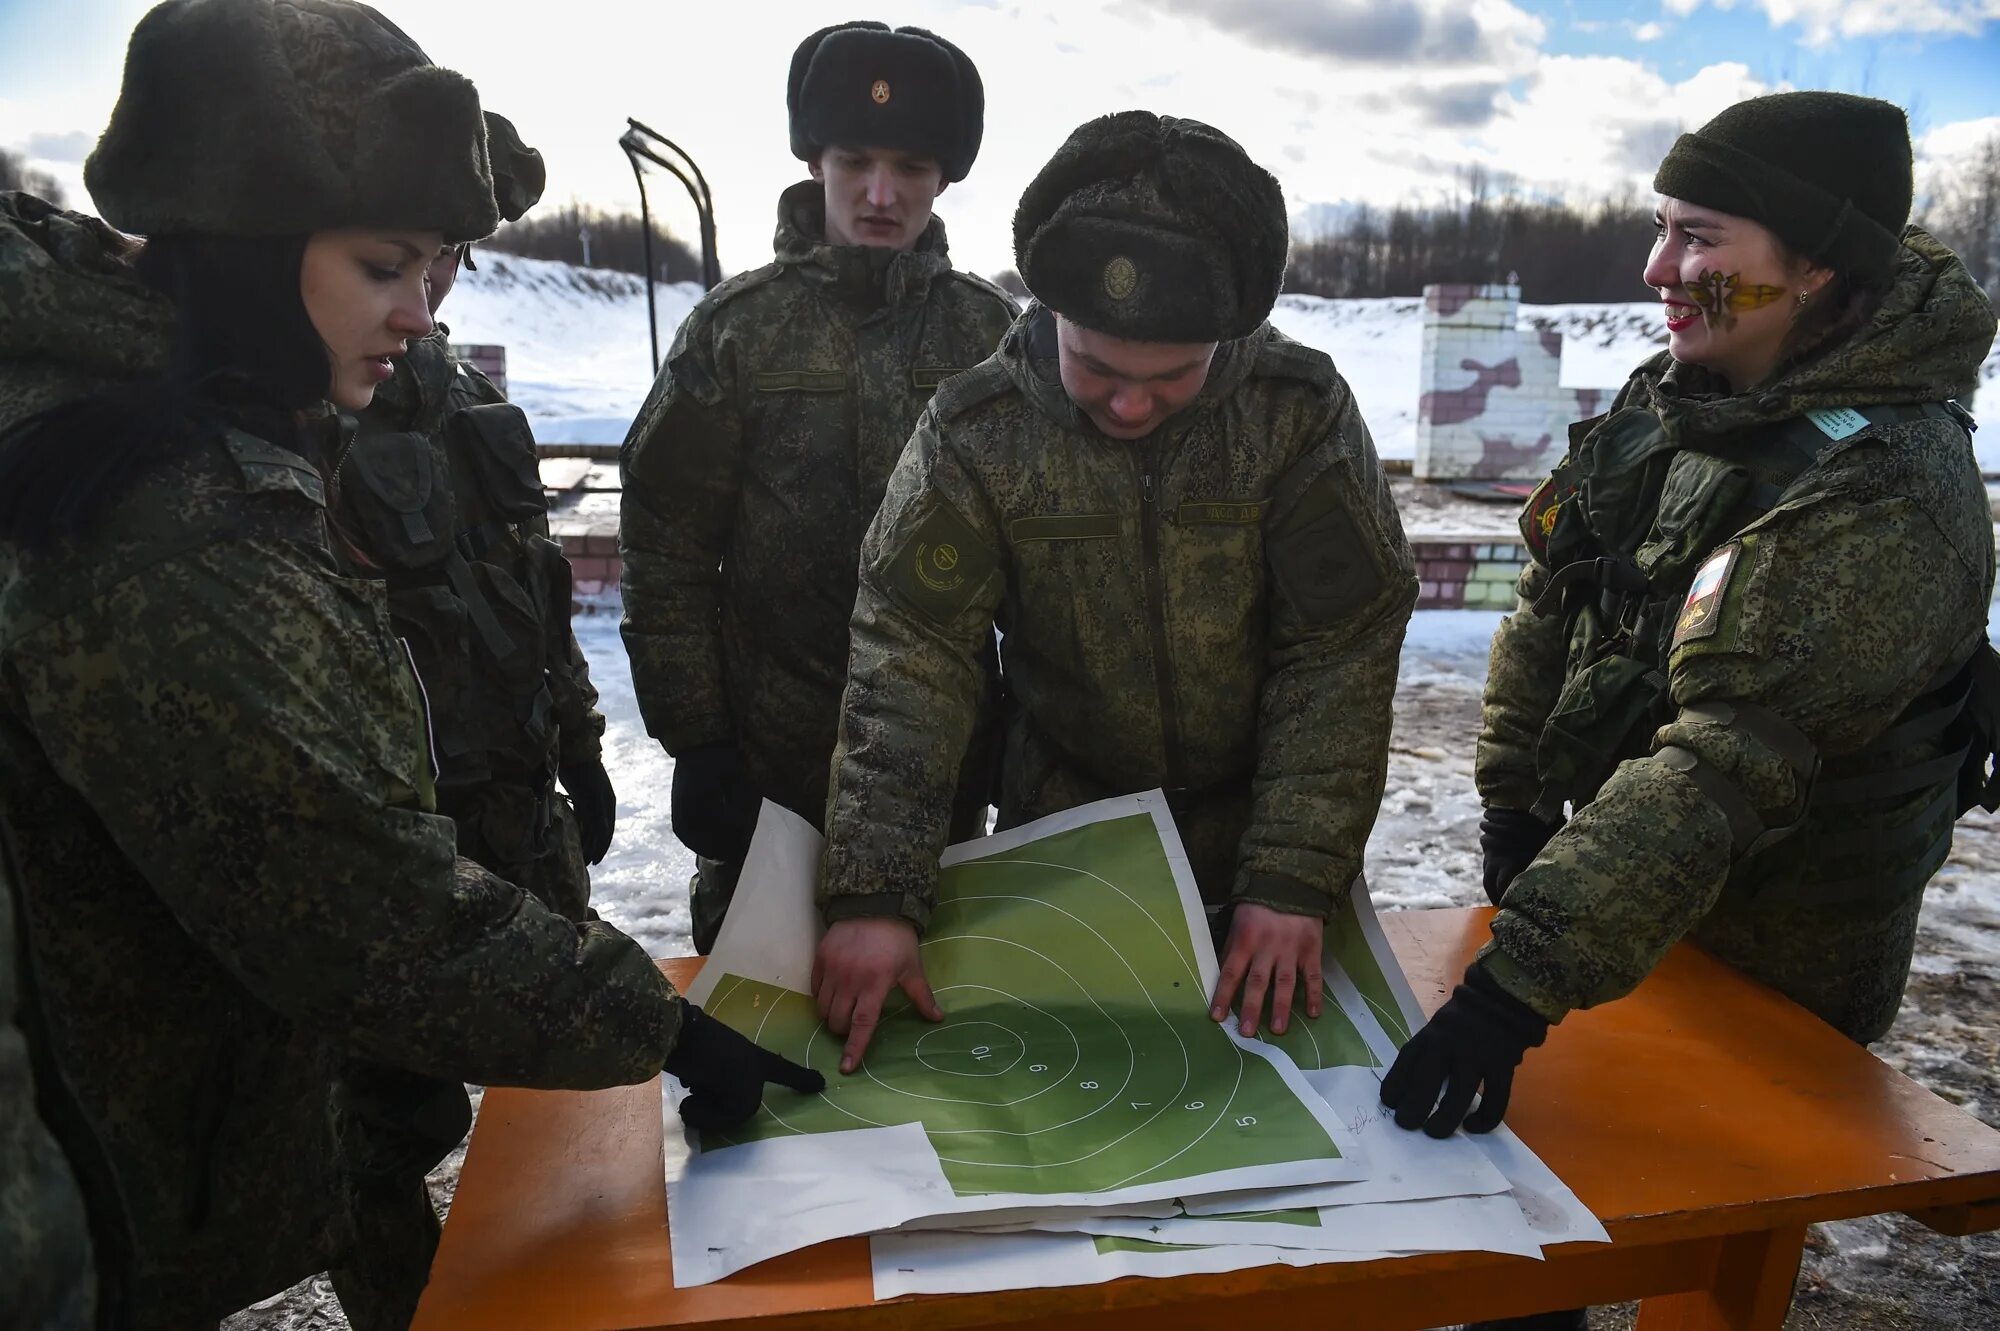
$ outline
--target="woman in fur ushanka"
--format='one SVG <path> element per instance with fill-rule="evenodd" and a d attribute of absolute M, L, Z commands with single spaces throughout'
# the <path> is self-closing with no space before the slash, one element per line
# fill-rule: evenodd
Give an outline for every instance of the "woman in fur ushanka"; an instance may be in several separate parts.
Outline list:
<path fill-rule="evenodd" d="M 587 1088 L 646 1081 L 665 1067 L 693 1089 L 682 1116 L 699 1128 L 753 1113 L 768 1076 L 811 1090 L 818 1078 L 765 1053 L 681 1000 L 635 943 L 602 922 L 572 924 L 454 853 L 452 824 L 435 815 L 420 686 L 390 626 L 380 584 L 339 576 L 328 548 L 327 489 L 339 482 L 340 410 L 364 407 L 408 341 L 431 331 L 424 271 L 442 248 L 486 236 L 498 219 L 478 94 L 372 9 L 342 0 L 168 0 L 140 20 L 111 122 L 85 170 L 107 225 L 23 195 L 0 195 L 0 825 L 18 853 L 27 1036 L 43 1078 L 42 1111 L 75 1166 L 88 1207 L 105 1325 L 196 1328 L 330 1267 L 358 1327 L 406 1323 L 436 1235 L 417 1169 L 373 1134 L 357 1067 L 390 1068 L 452 1090 L 460 1082 Z M 463 1100 L 440 1094 L 431 1123 L 406 1104 L 404 1121 L 449 1143 L 464 1131 Z"/>

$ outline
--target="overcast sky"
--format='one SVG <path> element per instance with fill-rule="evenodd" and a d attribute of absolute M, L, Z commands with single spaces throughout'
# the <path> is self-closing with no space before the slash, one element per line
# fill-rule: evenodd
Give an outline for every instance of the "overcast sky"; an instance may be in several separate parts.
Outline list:
<path fill-rule="evenodd" d="M 1136 107 L 1209 121 L 1234 136 L 1284 183 L 1297 229 L 1307 229 L 1314 205 L 1430 198 L 1448 192 L 1456 169 L 1478 162 L 1539 189 L 1590 193 L 1647 180 L 1672 137 L 1743 97 L 1785 86 L 1866 92 L 1905 104 L 1926 151 L 1963 147 L 2000 127 L 2000 0 L 1252 0 L 911 0 L 835 6 L 779 0 L 384 0 L 378 5 L 441 62 L 473 78 L 486 105 L 510 116 L 549 162 L 549 198 L 634 208 L 637 188 L 615 140 L 633 115 L 679 142 L 699 162 L 714 188 L 725 272 L 767 261 L 777 192 L 804 173 L 787 149 L 783 86 L 792 49 L 809 31 L 850 16 L 928 27 L 960 44 L 980 67 L 988 94 L 985 145 L 971 176 L 940 199 L 958 265 L 988 274 L 1011 265 L 1010 215 L 1023 187 L 1070 130 L 1093 115 Z M 0 140 L 61 180 L 73 207 L 87 207 L 80 166 L 115 101 L 125 42 L 145 0 L 0 0 Z M 693 212 L 675 181 L 660 177 L 651 196 L 668 225 L 692 237 Z"/>

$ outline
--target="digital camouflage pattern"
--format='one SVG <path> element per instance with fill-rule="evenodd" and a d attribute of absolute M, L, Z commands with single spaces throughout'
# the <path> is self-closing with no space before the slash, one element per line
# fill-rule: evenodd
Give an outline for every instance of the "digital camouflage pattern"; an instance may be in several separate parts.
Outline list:
<path fill-rule="evenodd" d="M 1677 745 L 1736 787 L 1772 829 L 1798 823 L 1809 791 L 1768 728 L 1680 715 L 1622 761 L 1509 890 L 1484 957 L 1496 980 L 1550 1018 L 1627 994 L 1683 935 L 1796 999 L 1859 1042 L 1880 1037 L 1898 1009 L 1913 945 L 1923 885 L 1897 885 L 1887 863 L 1873 884 L 1849 877 L 1889 847 L 1854 844 L 1852 810 L 1808 812 L 1795 834 L 1771 851 L 1742 860 L 1725 809 L 1658 750 Z M 1739 552 L 1701 614 L 1685 615 L 1666 666 L 1672 706 L 1760 705 L 1803 733 L 1830 775 L 1983 640 L 1994 575 L 1991 511 L 1964 429 L 1942 416 L 1878 426 L 1822 447 L 1769 513 L 1738 530 L 1721 530 L 1682 554 L 1680 588 L 1717 548 L 1736 541 Z M 1906 231 L 1896 282 L 1878 314 L 1848 339 L 1755 392 L 1721 396 L 1701 372 L 1659 355 L 1638 369 L 1617 403 L 1656 408 L 1677 449 L 1649 535 L 1650 548 L 1670 547 L 1695 526 L 1700 497 L 1672 479 L 1745 454 L 1804 411 L 1875 404 L 1940 402 L 1969 391 L 1995 333 L 1993 310 L 1954 256 L 1918 228 Z M 1486 805 L 1528 809 L 1538 797 L 1536 750 L 1575 662 L 1561 616 L 1521 612 L 1504 622 L 1494 641 L 1475 775 Z M 1935 784 L 1874 806 L 1870 818 L 1918 833 L 1938 791 Z M 1520 583 L 1524 604 L 1543 593 L 1553 574 L 1539 551 Z M 1915 763 L 1950 749 L 1934 738 L 1897 756 Z"/>
<path fill-rule="evenodd" d="M 0 1249 L 8 1258 L 0 1268 L 0 1325 L 25 1331 L 86 1331 L 95 1325 L 95 1290 L 89 1229 L 83 1197 L 63 1151 L 46 1126 L 37 1104 L 37 1084 L 25 1031 L 16 1023 L 22 962 L 11 883 L 11 853 L 0 853 Z"/>
<path fill-rule="evenodd" d="M 847 624 L 854 605 L 860 543 L 916 421 L 940 383 L 988 356 L 1013 318 L 1014 304 L 998 287 L 950 267 L 943 225 L 936 219 L 912 253 L 825 242 L 823 187 L 807 180 L 782 195 L 775 262 L 717 286 L 688 316 L 623 448 L 623 628 L 638 701 L 649 730 L 672 753 L 727 740 L 740 746 L 751 779 L 764 795 L 818 824 L 822 818 L 847 662 Z M 964 807 L 984 811 L 991 777 L 969 771 Z"/>
<path fill-rule="evenodd" d="M 993 359 L 941 390 L 899 464 L 865 544 L 831 799 L 821 901 L 828 917 L 901 916 L 923 927 L 931 907 L 950 787 L 978 712 L 978 655 L 998 624 L 1013 708 L 1005 745 L 1000 825 L 1009 826 L 1115 793 L 1167 787 L 1204 896 L 1326 917 L 1336 911 L 1356 873 L 1383 792 L 1398 652 L 1417 591 L 1411 554 L 1365 424 L 1332 361 L 1265 327 L 1220 348 L 1198 399 L 1142 441 L 1106 439 L 1069 400 L 1056 373 L 1054 317 L 1036 304 L 1021 316 Z"/>
<path fill-rule="evenodd" d="M 0 819 L 17 853 L 37 1005 L 47 1018 L 49 1053 L 114 1174 L 132 1230 L 131 1325 L 160 1328 L 209 1321 L 329 1266 L 343 1248 L 330 1100 L 339 1063 L 358 1057 L 443 1079 L 581 1089 L 642 1081 L 658 1073 L 679 1029 L 676 995 L 636 944 L 600 922 L 576 926 L 454 852 L 451 824 L 428 810 L 431 773 L 416 683 L 379 584 L 342 577 L 328 548 L 320 472 L 303 457 L 242 432 L 190 439 L 148 465 L 84 536 L 36 554 L 0 545 Z M 89 347 L 90 329 L 65 324 L 71 308 L 94 311 L 112 339 L 160 326 L 149 298 L 116 275 L 93 290 L 85 276 L 117 264 L 117 250 L 85 245 L 86 220 L 0 225 L 0 348 L 0 430 L 16 423 L 21 405 L 51 397 L 48 357 L 12 354 L 20 346 Z M 60 372 L 74 388 L 118 365 L 159 364 L 159 346 L 104 351 Z M 42 248 L 53 232 L 74 248 Z"/>
<path fill-rule="evenodd" d="M 570 627 L 570 567 L 550 535 L 535 445 L 526 419 L 482 373 L 452 357 L 445 328 L 411 344 L 335 456 L 333 505 L 343 553 L 353 574 L 386 580 L 393 628 L 409 645 L 425 689 L 437 766 L 438 810 L 458 825 L 458 850 L 573 920 L 583 918 L 591 889 L 572 812 L 553 787 L 558 766 L 599 762 L 604 724 L 583 654 Z"/>

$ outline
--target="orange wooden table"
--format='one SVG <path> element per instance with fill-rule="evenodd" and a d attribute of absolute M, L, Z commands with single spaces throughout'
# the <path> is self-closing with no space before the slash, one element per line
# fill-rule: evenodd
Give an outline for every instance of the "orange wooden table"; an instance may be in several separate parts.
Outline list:
<path fill-rule="evenodd" d="M 1903 1077 L 1786 1000 L 1685 944 L 1629 999 L 1568 1018 L 1525 1062 L 1508 1122 L 1606 1224 L 1614 1243 L 1551 1248 L 1545 1261 L 1469 1253 L 1159 1279 L 1130 1278 L 1099 1285 L 873 1302 L 866 1239 L 847 1239 L 775 1259 L 715 1284 L 683 1291 L 672 1287 L 663 1179 L 659 1084 L 594 1093 L 488 1091 L 414 1331 L 623 1331 L 628 1328 L 937 1328 L 1010 1325 L 1174 1328 L 1293 1318 L 1292 1325 L 1396 1331 L 1587 1304 L 1643 1299 L 1641 1331 L 1777 1331 L 1789 1299 L 1809 1223 L 1903 1210 L 1950 1234 L 2000 1228 L 2000 1134 Z M 1487 909 L 1384 913 L 1383 926 L 1424 1006 L 1435 1008 L 1487 934 Z M 691 979 L 700 962 L 693 958 L 662 963 L 677 983 Z"/>

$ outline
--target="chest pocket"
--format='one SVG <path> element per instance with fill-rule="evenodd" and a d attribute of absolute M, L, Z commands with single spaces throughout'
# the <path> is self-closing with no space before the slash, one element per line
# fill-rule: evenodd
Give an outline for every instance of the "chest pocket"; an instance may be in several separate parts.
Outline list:
<path fill-rule="evenodd" d="M 355 492 L 345 505 L 357 523 L 369 554 L 390 569 L 416 570 L 438 565 L 451 550 L 456 516 L 448 476 L 442 473 L 427 436 L 415 432 L 393 432 L 356 436 L 341 471 Z"/>
<path fill-rule="evenodd" d="M 1683 451 L 1675 454 L 1666 470 L 1653 529 L 1635 552 L 1635 562 L 1656 588 L 1678 590 L 1701 560 L 1736 531 L 1746 516 L 1746 505 L 1753 487 L 1749 469 L 1729 460 L 1701 452 Z"/>
<path fill-rule="evenodd" d="M 1588 439 L 1577 465 L 1579 506 L 1591 533 L 1608 553 L 1631 553 L 1650 530 L 1654 506 L 1675 446 L 1659 416 L 1647 408 L 1627 408 L 1608 417 Z"/>
<path fill-rule="evenodd" d="M 503 522 L 525 522 L 546 514 L 549 505 L 540 480 L 537 447 L 524 412 L 510 403 L 492 403 L 460 409 L 446 420 L 455 458 L 461 459 L 496 520 Z"/>

